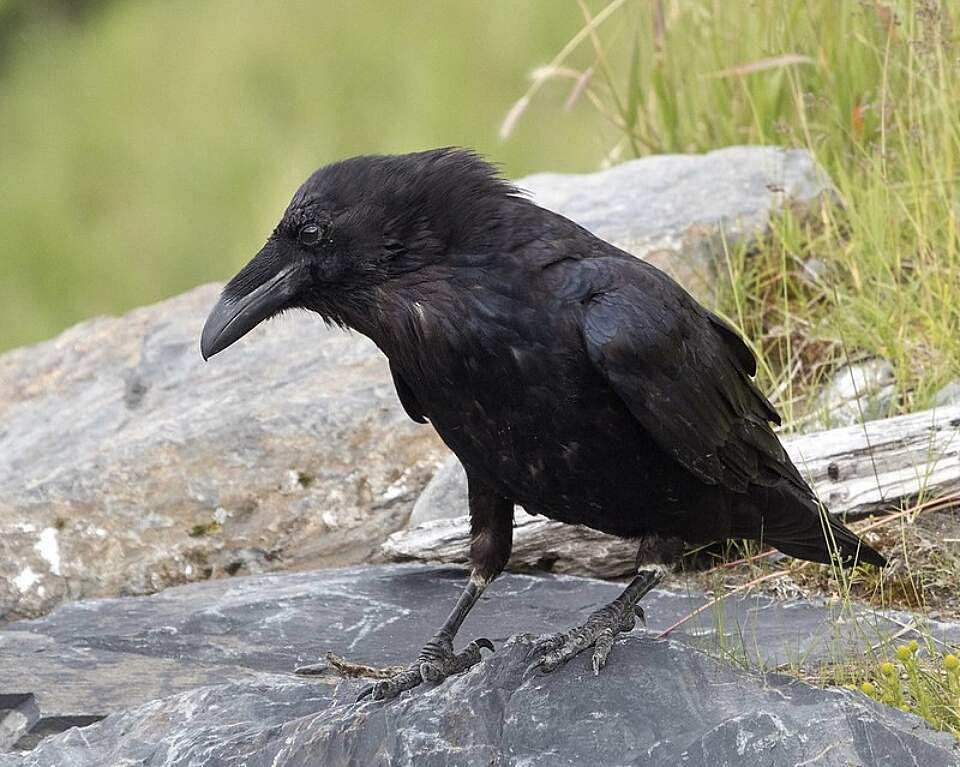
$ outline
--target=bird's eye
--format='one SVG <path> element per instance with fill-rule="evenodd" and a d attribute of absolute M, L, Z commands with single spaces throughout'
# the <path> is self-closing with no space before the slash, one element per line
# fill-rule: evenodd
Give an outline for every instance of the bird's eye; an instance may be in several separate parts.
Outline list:
<path fill-rule="evenodd" d="M 298 239 L 300 243 L 306 246 L 312 246 L 317 244 L 321 237 L 321 232 L 320 227 L 314 224 L 306 224 L 298 231 Z"/>

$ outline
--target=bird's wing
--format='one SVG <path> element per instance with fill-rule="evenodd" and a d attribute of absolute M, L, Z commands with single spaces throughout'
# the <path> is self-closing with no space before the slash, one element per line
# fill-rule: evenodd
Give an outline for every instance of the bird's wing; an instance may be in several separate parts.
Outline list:
<path fill-rule="evenodd" d="M 784 479 L 810 492 L 770 427 L 769 421 L 780 422 L 777 413 L 751 380 L 756 367 L 753 355 L 732 328 L 698 304 L 667 276 L 645 264 L 641 267 L 622 267 L 626 275 L 589 299 L 583 316 L 582 333 L 591 362 L 657 444 L 703 482 L 744 493 L 750 484 L 770 485 Z"/>
<path fill-rule="evenodd" d="M 428 423 L 424 410 L 417 399 L 414 393 L 395 367 L 391 361 L 390 366 L 390 370 L 394 385 L 399 399 L 407 415 L 414 421 L 420 423 Z"/>

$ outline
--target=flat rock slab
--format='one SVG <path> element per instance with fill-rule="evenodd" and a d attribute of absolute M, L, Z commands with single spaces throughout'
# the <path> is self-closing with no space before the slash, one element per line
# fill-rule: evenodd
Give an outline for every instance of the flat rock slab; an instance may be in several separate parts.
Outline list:
<path fill-rule="evenodd" d="M 818 690 L 777 675 L 763 676 L 716 662 L 702 652 L 719 647 L 763 667 L 835 659 L 900 631 L 905 616 L 866 616 L 855 622 L 823 605 L 776 601 L 765 595 L 725 601 L 722 618 L 709 609 L 662 641 L 655 635 L 706 601 L 705 595 L 658 590 L 644 600 L 649 626 L 619 641 L 601 677 L 595 678 L 583 656 L 552 676 L 524 679 L 526 638 L 509 638 L 524 631 L 537 634 L 568 627 L 620 592 L 617 584 L 567 576 L 504 575 L 488 591 L 463 626 L 461 642 L 480 635 L 493 639 L 499 651 L 466 675 L 436 688 L 414 691 L 393 702 L 350 705 L 362 683 L 333 677 L 304 681 L 290 674 L 292 667 L 332 652 L 374 665 L 408 663 L 454 603 L 465 578 L 460 570 L 397 565 L 244 577 L 185 585 L 149 597 L 93 600 L 65 605 L 43 619 L 13 623 L 0 633 L 0 689 L 11 701 L 0 727 L 13 751 L 0 765 L 194 764 L 359 764 L 530 764 L 605 763 L 684 764 L 793 764 L 823 753 L 822 764 L 908 764 L 912 753 L 925 765 L 956 764 L 953 739 L 930 732 L 917 718 L 882 707 L 854 692 Z M 106 716 L 102 723 L 56 735 L 74 717 Z M 938 626 L 939 638 L 960 643 L 960 627 Z"/>
<path fill-rule="evenodd" d="M 758 676 L 737 671 L 676 642 L 658 642 L 638 637 L 621 644 L 617 659 L 620 670 L 596 678 L 582 659 L 549 678 L 523 678 L 529 641 L 516 638 L 485 663 L 440 687 L 418 691 L 391 702 L 352 704 L 358 685 L 349 682 L 334 686 L 255 681 L 202 688 L 131 709 L 91 726 L 52 737 L 26 756 L 0 755 L 0 765 L 79 767 L 83 765 L 217 766 L 414 765 L 622 765 L 799 765 L 898 767 L 910 764 L 937 767 L 957 764 L 958 752 L 951 736 L 929 732 L 911 717 L 846 691 L 822 691 L 777 675 Z"/>

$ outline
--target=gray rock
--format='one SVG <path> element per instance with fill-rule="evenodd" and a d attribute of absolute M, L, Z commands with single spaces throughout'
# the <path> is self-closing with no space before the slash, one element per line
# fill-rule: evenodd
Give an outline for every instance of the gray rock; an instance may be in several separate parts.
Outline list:
<path fill-rule="evenodd" d="M 434 475 L 417 499 L 410 516 L 408 526 L 413 527 L 428 522 L 441 519 L 451 519 L 465 514 L 468 510 L 467 483 L 465 471 L 457 458 L 451 454 Z"/>
<path fill-rule="evenodd" d="M 825 173 L 805 150 L 752 146 L 734 146 L 699 155 L 672 155 L 652 156 L 630 161 L 601 172 L 585 175 L 537 174 L 518 181 L 539 204 L 562 213 L 599 236 L 673 274 L 689 291 L 702 298 L 712 295 L 719 266 L 723 265 L 725 248 L 747 247 L 768 233 L 771 216 L 787 207 L 801 217 L 819 210 L 823 201 L 834 199 L 834 188 Z"/>
<path fill-rule="evenodd" d="M 884 359 L 869 359 L 864 361 L 842 366 L 835 374 L 819 394 L 813 408 L 819 417 L 812 423 L 812 428 L 829 428 L 849 426 L 890 416 L 896 404 L 896 376 L 892 365 Z"/>
<path fill-rule="evenodd" d="M 917 718 L 876 704 L 855 692 L 816 689 L 781 676 L 742 670 L 834 660 L 899 634 L 904 617 L 862 612 L 859 622 L 822 604 L 778 601 L 764 594 L 730 600 L 697 616 L 663 641 L 655 636 L 705 602 L 706 595 L 657 590 L 645 600 L 649 626 L 619 641 L 603 674 L 594 677 L 584 656 L 549 677 L 524 677 L 527 638 L 513 636 L 519 631 L 548 632 L 572 625 L 620 592 L 616 584 L 574 577 L 505 575 L 492 586 L 463 626 L 462 641 L 482 634 L 496 641 L 499 651 L 466 675 L 433 689 L 416 690 L 391 703 L 351 704 L 362 683 L 333 676 L 305 682 L 289 674 L 293 666 L 333 651 L 361 662 L 397 664 L 411 659 L 454 602 L 465 578 L 462 571 L 406 565 L 243 577 L 185 585 L 149 597 L 93 600 L 65 605 L 43 619 L 13 623 L 0 633 L 0 689 L 21 695 L 17 749 L 40 745 L 28 753 L 0 755 L 0 765 L 109 765 L 517 764 L 793 764 L 820 756 L 819 764 L 957 765 L 956 742 L 931 731 Z M 108 717 L 97 725 L 63 731 L 66 716 Z M 941 640 L 960 642 L 959 626 L 939 625 L 933 631 Z M 718 652 L 740 660 L 735 668 L 712 659 Z"/>
<path fill-rule="evenodd" d="M 314 315 L 285 315 L 205 364 L 198 353 L 198 333 L 219 289 L 212 284 L 120 318 L 100 318 L 76 326 L 50 342 L 6 353 L 0 364 L 0 618 L 37 615 L 65 600 L 101 595 L 149 593 L 173 584 L 231 573 L 350 564 L 375 557 L 381 539 L 405 523 L 414 501 L 446 451 L 432 430 L 410 422 L 398 404 L 384 357 L 368 339 L 326 328 Z"/>
<path fill-rule="evenodd" d="M 825 262 L 817 258 L 810 258 L 804 261 L 802 271 L 802 276 L 808 281 L 815 284 L 823 282 L 830 273 L 830 268 Z"/>
<path fill-rule="evenodd" d="M 934 405 L 937 407 L 946 407 L 956 405 L 960 405 L 960 379 L 949 383 L 936 392 L 934 399 Z"/>
<path fill-rule="evenodd" d="M 125 711 L 93 726 L 52 737 L 26 756 L 0 756 L 0 764 L 69 767 L 133 764 L 155 766 L 194 765 L 217 766 L 412 765 L 420 766 L 629 764 L 642 765 L 791 765 L 812 763 L 835 767 L 857 764 L 886 767 L 914 764 L 930 767 L 956 766 L 958 754 L 950 736 L 929 731 L 909 716 L 846 691 L 821 691 L 782 676 L 741 673 L 681 644 L 636 637 L 620 645 L 619 659 L 631 672 L 594 677 L 582 660 L 546 679 L 524 679 L 528 639 L 514 639 L 489 661 L 439 688 L 417 691 L 391 703 L 351 704 L 358 685 L 345 683 L 337 686 L 271 682 L 249 682 L 202 688 Z"/>

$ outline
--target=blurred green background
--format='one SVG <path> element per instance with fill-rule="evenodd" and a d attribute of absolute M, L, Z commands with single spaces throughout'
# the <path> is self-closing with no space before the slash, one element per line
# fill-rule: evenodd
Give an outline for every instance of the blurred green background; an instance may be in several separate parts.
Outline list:
<path fill-rule="evenodd" d="M 0 0 L 0 350 L 38 341 L 89 315 L 118 312 L 177 293 L 205 281 L 225 279 L 255 252 L 274 225 L 296 187 L 317 166 L 345 156 L 373 152 L 404 152 L 442 145 L 469 145 L 499 162 L 512 177 L 540 170 L 594 169 L 609 143 L 589 105 L 579 104 L 568 114 L 559 109 L 569 89 L 561 85 L 546 87 L 505 143 L 496 137 L 500 121 L 527 86 L 530 69 L 549 60 L 584 24 L 576 3 L 553 0 L 371 0 L 296 2 L 273 0 L 98 0 Z"/>

